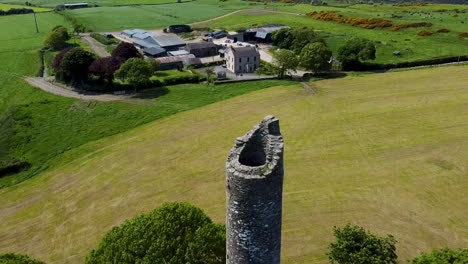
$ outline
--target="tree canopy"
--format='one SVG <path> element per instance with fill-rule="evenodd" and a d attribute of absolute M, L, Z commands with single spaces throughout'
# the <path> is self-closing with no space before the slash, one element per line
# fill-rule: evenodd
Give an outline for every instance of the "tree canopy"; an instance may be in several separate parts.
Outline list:
<path fill-rule="evenodd" d="M 390 234 L 386 237 L 380 237 L 373 234 L 361 227 L 348 224 L 345 227 L 341 228 L 334 227 L 334 234 L 336 241 L 331 243 L 327 254 L 331 263 L 346 264 L 364 264 L 368 263 L 377 264 L 397 264 L 396 246 L 395 248 L 396 241 Z"/>
<path fill-rule="evenodd" d="M 373 42 L 369 40 L 360 38 L 352 38 L 347 40 L 344 45 L 339 48 L 337 58 L 341 61 L 343 70 L 353 70 L 358 69 L 361 64 L 362 60 L 373 60 L 376 58 L 375 53 L 376 55 L 376 50 L 375 46 Z"/>
<path fill-rule="evenodd" d="M 303 27 L 305 28 L 284 28 L 274 32 L 272 36 L 273 45 L 277 46 L 278 48 L 291 50 L 299 54 L 306 45 L 317 42 L 323 42 L 322 36 L 320 36 L 311 28 Z"/>
<path fill-rule="evenodd" d="M 94 61 L 93 62 L 89 67 L 89 73 L 95 75 L 99 77 L 100 81 L 105 80 L 110 84 L 112 84 L 114 78 L 114 74 L 119 68 L 122 64 L 123 63 L 123 59 L 118 57 L 105 57 L 103 58 L 99 58 Z"/>
<path fill-rule="evenodd" d="M 61 26 L 56 26 L 49 34 L 45 40 L 44 43 L 45 46 L 53 50 L 59 50 L 64 48 L 67 46 L 67 42 L 70 38 L 68 31 L 65 27 Z"/>
<path fill-rule="evenodd" d="M 91 53 L 80 48 L 74 48 L 67 52 L 66 52 L 60 64 L 60 70 L 63 75 L 63 81 L 71 81 L 71 85 L 79 85 L 83 83 L 87 79 L 88 73 L 88 68 L 95 59 L 94 54 Z"/>
<path fill-rule="evenodd" d="M 298 59 L 294 52 L 286 49 L 281 49 L 276 51 L 273 55 L 273 57 L 277 66 L 278 74 L 279 77 L 283 77 L 290 71 L 296 71 L 297 67 L 298 67 L 299 63 Z"/>
<path fill-rule="evenodd" d="M 119 57 L 124 59 L 124 61 L 125 61 L 131 58 L 142 58 L 141 54 L 138 51 L 134 46 L 133 44 L 124 42 L 121 42 L 112 52 L 112 57 Z"/>
<path fill-rule="evenodd" d="M 131 58 L 125 62 L 116 73 L 116 77 L 128 83 L 134 87 L 136 92 L 137 88 L 145 85 L 149 83 L 149 79 L 153 73 L 153 69 L 152 65 L 148 62 L 142 59 L 138 58 Z"/>
<path fill-rule="evenodd" d="M 45 264 L 44 262 L 33 259 L 30 257 L 26 255 L 17 254 L 13 253 L 3 253 L 5 254 L 0 253 L 0 264 Z"/>
<path fill-rule="evenodd" d="M 464 264 L 468 263 L 468 249 L 456 249 L 444 248 L 442 249 L 435 250 L 429 253 L 424 253 L 412 260 L 410 264 L 435 264 L 433 263 L 440 264 Z"/>
<path fill-rule="evenodd" d="M 126 221 L 121 226 L 115 227 L 107 233 L 97 248 L 86 257 L 86 264 L 103 263 L 139 263 L 144 264 L 156 263 L 177 264 L 181 263 L 202 264 L 216 264 L 225 262 L 225 229 L 223 225 L 214 224 L 203 211 L 187 203 L 167 203 L 147 214 L 141 215 Z"/>
<path fill-rule="evenodd" d="M 325 71 L 330 70 L 331 66 L 330 60 L 332 55 L 331 51 L 325 44 L 320 42 L 315 42 L 317 43 L 312 43 L 305 46 L 302 50 L 299 56 L 300 65 L 306 69 L 314 72 Z"/>

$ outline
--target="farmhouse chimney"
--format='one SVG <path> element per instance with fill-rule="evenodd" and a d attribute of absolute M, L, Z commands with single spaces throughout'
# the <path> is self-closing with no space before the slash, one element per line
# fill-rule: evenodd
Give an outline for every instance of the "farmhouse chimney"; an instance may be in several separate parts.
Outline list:
<path fill-rule="evenodd" d="M 226 264 L 280 264 L 281 240 L 282 205 L 283 173 L 283 139 L 280 131 L 278 119 L 272 116 L 267 116 L 255 127 L 242 137 L 236 139 L 235 145 L 228 154 L 226 166 L 227 172 L 227 184 L 226 247 L 227 251 Z"/>

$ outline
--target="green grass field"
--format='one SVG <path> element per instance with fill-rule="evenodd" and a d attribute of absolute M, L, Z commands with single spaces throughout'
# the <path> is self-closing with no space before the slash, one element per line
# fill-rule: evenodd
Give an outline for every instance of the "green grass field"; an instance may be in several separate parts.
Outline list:
<path fill-rule="evenodd" d="M 37 13 L 51 11 L 51 9 L 45 8 L 28 6 L 22 5 L 8 4 L 0 3 L 0 10 L 6 11 L 12 9 L 25 8 L 32 9 Z M 25 2 L 20 2 L 23 3 Z"/>
<path fill-rule="evenodd" d="M 119 135 L 93 142 L 67 152 L 47 172 L 13 187 L 0 190 L 1 202 L 0 251 L 12 251 L 30 254 L 49 263 L 82 263 L 84 257 L 110 228 L 121 223 L 126 219 L 150 210 L 167 201 L 187 201 L 203 208 L 217 223 L 225 220 L 225 158 L 236 137 L 242 135 L 267 114 L 275 114 L 280 120 L 285 143 L 285 172 L 282 257 L 284 263 L 324 263 L 327 245 L 332 239 L 332 226 L 350 223 L 361 225 L 378 234 L 393 234 L 396 238 L 401 263 L 421 252 L 444 246 L 464 247 L 468 240 L 466 221 L 468 216 L 466 191 L 468 187 L 468 116 L 467 99 L 468 65 L 351 77 L 313 82 L 314 92 L 306 92 L 301 85 L 265 89 L 159 120 Z"/>
<path fill-rule="evenodd" d="M 136 5 L 140 4 L 142 5 L 151 4 L 155 4 L 174 3 L 178 1 L 166 0 L 97 0 L 89 3 L 92 4 L 96 4 L 100 6 L 128 5 Z M 29 2 L 33 4 L 38 6 L 53 7 L 63 4 L 68 3 L 82 3 L 82 1 L 76 0 L 30 0 Z M 25 4 L 23 0 L 0 0 L 0 2 L 5 3 Z"/>
<path fill-rule="evenodd" d="M 87 142 L 118 133 L 162 117 L 208 104 L 255 90 L 287 83 L 283 81 L 265 81 L 254 84 L 235 84 L 215 87 L 204 85 L 180 85 L 146 92 L 141 95 L 144 99 L 137 98 L 126 102 L 86 102 L 47 94 L 31 87 L 23 80 L 24 76 L 34 76 L 39 68 L 37 50 L 41 47 L 44 37 L 54 26 L 66 23 L 62 17 L 53 13 L 42 13 L 37 15 L 41 34 L 36 34 L 32 15 L 20 15 L 0 17 L 0 88 L 0 160 L 9 157 L 29 161 L 33 166 L 30 170 L 13 176 L 0 178 L 0 188 L 22 181 L 47 168 L 50 161 L 64 152 Z M 17 25 L 12 27 L 6 25 Z"/>
<path fill-rule="evenodd" d="M 204 2 L 195 1 L 197 2 L 176 3 L 172 4 L 160 5 L 131 6 L 113 7 L 104 7 L 81 9 L 74 10 L 69 12 L 74 16 L 89 29 L 96 31 L 118 31 L 124 29 L 134 28 L 153 29 L 163 28 L 172 24 L 185 24 L 205 20 L 223 15 L 238 9 L 245 7 L 245 5 L 219 4 L 214 4 L 209 1 Z"/>

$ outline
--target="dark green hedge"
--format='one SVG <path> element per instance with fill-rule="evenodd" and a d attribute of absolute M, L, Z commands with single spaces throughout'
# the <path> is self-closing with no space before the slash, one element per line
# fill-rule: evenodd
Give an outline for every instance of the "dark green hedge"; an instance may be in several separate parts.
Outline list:
<path fill-rule="evenodd" d="M 423 60 L 404 62 L 388 64 L 363 63 L 352 70 L 358 71 L 381 70 L 385 70 L 399 68 L 408 68 L 412 67 L 425 66 L 441 64 L 449 63 L 458 62 L 468 61 L 468 55 L 462 55 L 464 56 L 442 57 Z"/>
<path fill-rule="evenodd" d="M 0 253 L 0 264 L 45 264 L 44 262 L 33 259 L 30 257 L 26 255 L 22 255 L 13 253 Z"/>

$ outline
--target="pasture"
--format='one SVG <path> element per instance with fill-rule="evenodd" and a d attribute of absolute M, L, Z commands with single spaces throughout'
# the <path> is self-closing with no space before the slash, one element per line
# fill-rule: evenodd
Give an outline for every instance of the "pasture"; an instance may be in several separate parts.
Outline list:
<path fill-rule="evenodd" d="M 401 263 L 423 251 L 445 246 L 462 247 L 468 243 L 466 220 L 468 216 L 466 191 L 468 187 L 468 116 L 467 99 L 468 65 L 350 77 L 312 82 L 313 91 L 305 91 L 302 85 L 273 87 L 168 117 L 115 136 L 92 142 L 67 152 L 53 164 L 53 168 L 23 183 L 0 191 L 2 202 L 0 206 L 0 250 L 30 254 L 49 263 L 82 263 L 84 257 L 110 228 L 121 223 L 126 219 L 150 210 L 167 201 L 188 201 L 202 208 L 219 224 L 225 221 L 225 158 L 236 137 L 242 135 L 267 114 L 275 114 L 280 120 L 285 141 L 285 172 L 282 257 L 284 263 L 324 263 L 326 247 L 332 239 L 332 226 L 352 223 L 361 225 L 379 234 L 393 234 L 398 241 L 397 247 Z"/>
<path fill-rule="evenodd" d="M 97 0 L 92 2 L 100 6 L 126 5 L 136 5 L 155 4 L 174 3 L 178 1 L 166 0 L 110 0 Z M 51 7 L 55 7 L 62 4 L 69 3 L 82 3 L 82 1 L 76 0 L 29 0 L 29 2 L 35 5 L 40 6 Z M 0 2 L 9 3 L 20 4 L 24 4 L 24 0 L 0 0 Z"/>
<path fill-rule="evenodd" d="M 39 67 L 37 51 L 41 48 L 46 35 L 54 26 L 67 23 L 62 17 L 53 13 L 41 13 L 37 15 L 40 33 L 36 33 L 32 14 L 0 17 L 0 80 L 0 160 L 10 157 L 30 162 L 33 168 L 20 174 L 0 178 L 0 188 L 20 182 L 48 168 L 51 160 L 68 150 L 91 141 L 122 132 L 153 120 L 252 91 L 281 84 L 289 84 L 285 81 L 261 81 L 254 84 L 235 84 L 217 87 L 195 84 L 174 86 L 148 91 L 127 102 L 89 102 L 60 97 L 48 94 L 29 86 L 23 79 L 26 76 L 35 76 Z M 12 27 L 7 25 L 17 25 Z"/>
<path fill-rule="evenodd" d="M 34 12 L 38 13 L 43 12 L 51 11 L 51 9 L 39 7 L 35 7 L 22 5 L 8 4 L 0 3 L 0 10 L 6 11 L 12 9 L 26 8 L 34 10 Z M 23 2 L 22 2 L 20 3 L 25 3 Z"/>

